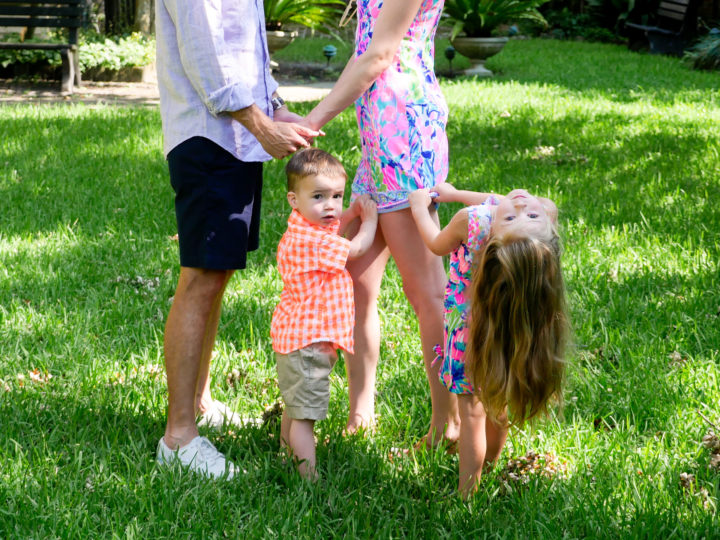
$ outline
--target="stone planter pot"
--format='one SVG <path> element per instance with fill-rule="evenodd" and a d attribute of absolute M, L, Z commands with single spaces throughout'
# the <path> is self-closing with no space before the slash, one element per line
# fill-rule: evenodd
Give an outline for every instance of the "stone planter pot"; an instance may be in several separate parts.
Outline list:
<path fill-rule="evenodd" d="M 266 31 L 268 49 L 271 56 L 277 51 L 287 46 L 297 37 L 298 33 L 297 31 L 293 31 L 289 32 L 277 30 L 273 31 L 270 30 Z"/>
<path fill-rule="evenodd" d="M 156 82 L 156 71 L 155 64 L 151 64 L 146 66 L 134 66 L 121 68 L 117 70 L 99 67 L 89 68 L 82 74 L 83 79 L 101 82 L 146 82 L 144 83 Z"/>
<path fill-rule="evenodd" d="M 506 37 L 474 37 L 459 36 L 450 41 L 456 51 L 470 60 L 472 66 L 464 74 L 482 77 L 490 77 L 494 73 L 483 66 L 486 59 L 500 52 L 510 38 Z"/>

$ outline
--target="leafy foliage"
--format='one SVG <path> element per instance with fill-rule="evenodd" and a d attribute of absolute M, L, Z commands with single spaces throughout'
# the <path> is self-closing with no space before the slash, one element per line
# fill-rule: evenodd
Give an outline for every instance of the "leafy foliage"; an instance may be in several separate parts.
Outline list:
<path fill-rule="evenodd" d="M 25 63 L 29 64 L 42 62 L 46 62 L 52 66 L 61 66 L 61 56 L 59 51 L 47 50 L 24 50 L 0 49 L 0 64 L 3 68 L 16 63 Z M 25 40 L 26 43 L 66 43 L 59 34 L 54 34 L 45 39 L 34 38 Z M 6 42 L 20 42 L 20 37 L 17 33 L 4 36 L 1 41 Z"/>
<path fill-rule="evenodd" d="M 523 19 L 545 24 L 545 20 L 537 8 L 549 0 L 446 0 L 444 9 L 445 19 L 452 24 L 452 38 L 463 32 L 469 37 L 490 37 L 495 29 L 500 25 Z"/>
<path fill-rule="evenodd" d="M 140 33 L 133 33 L 128 36 L 110 38 L 106 37 L 101 40 L 80 41 L 79 50 L 79 59 L 81 70 L 98 67 L 109 69 L 120 69 L 124 67 L 145 66 L 153 62 L 155 55 L 155 40 Z"/>
<path fill-rule="evenodd" d="M 100 34 L 90 33 L 80 36 L 78 47 L 79 61 L 81 70 L 92 68 L 121 69 L 125 67 L 144 66 L 152 63 L 155 56 L 155 40 L 136 32 L 127 36 L 114 37 L 110 38 Z M 45 62 L 51 66 L 61 66 L 60 52 L 51 50 L 11 50 L 1 49 L 0 54 L 0 64 L 3 68 L 16 63 L 25 63 L 29 64 Z M 60 34 L 53 34 L 45 39 L 34 38 L 25 42 L 52 43 L 64 43 Z M 9 35 L 3 41 L 19 41 L 19 35 Z"/>
<path fill-rule="evenodd" d="M 696 45 L 686 52 L 685 56 L 695 69 L 712 70 L 720 70 L 720 32 L 713 32 L 702 38 Z"/>
<path fill-rule="evenodd" d="M 326 28 L 340 15 L 345 4 L 342 0 L 264 0 L 264 6 L 266 29 L 271 30 L 279 30 L 288 23 L 294 23 L 314 29 Z"/>

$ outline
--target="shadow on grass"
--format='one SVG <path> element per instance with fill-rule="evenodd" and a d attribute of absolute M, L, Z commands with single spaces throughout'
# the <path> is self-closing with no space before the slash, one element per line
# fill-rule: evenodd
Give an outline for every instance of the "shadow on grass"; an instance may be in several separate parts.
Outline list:
<path fill-rule="evenodd" d="M 497 79 L 562 87 L 570 91 L 605 97 L 609 92 L 613 101 L 628 103 L 649 98 L 656 103 L 671 104 L 681 102 L 707 103 L 707 90 L 717 90 L 720 78 L 717 73 L 693 70 L 679 59 L 658 55 L 651 55 L 635 53 L 620 45 L 535 39 L 528 41 L 511 40 L 502 52 L 488 61 L 488 67 L 497 73 Z M 716 100 L 720 99 L 716 92 L 711 92 Z M 522 73 L 517 79 L 515 73 Z"/>

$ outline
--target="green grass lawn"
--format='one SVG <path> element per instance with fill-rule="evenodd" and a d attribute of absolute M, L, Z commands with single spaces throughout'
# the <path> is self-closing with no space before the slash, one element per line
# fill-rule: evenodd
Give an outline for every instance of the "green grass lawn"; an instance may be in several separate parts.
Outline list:
<path fill-rule="evenodd" d="M 162 153 L 159 112 L 153 109 L 74 105 L 0 106 L 0 538 L 388 537 L 629 538 L 717 537 L 720 471 L 710 467 L 711 453 L 700 443 L 710 428 L 701 414 L 720 425 L 720 78 L 717 73 L 692 72 L 676 59 L 634 54 L 619 46 L 533 40 L 512 42 L 487 65 L 499 74 L 492 80 L 453 79 L 442 84 L 450 109 L 450 180 L 461 188 L 501 192 L 521 186 L 557 201 L 565 247 L 564 264 L 574 336 L 562 409 L 532 428 L 512 432 L 501 461 L 469 503 L 456 497 L 457 458 L 422 454 L 413 459 L 387 460 L 390 447 L 411 445 L 428 427 L 430 409 L 415 321 L 394 267 L 387 272 L 381 300 L 383 335 L 377 399 L 378 432 L 369 439 L 340 437 L 347 413 L 346 381 L 342 362 L 333 373 L 329 419 L 318 423 L 320 483 L 306 484 L 279 457 L 276 425 L 208 435 L 248 473 L 227 484 L 155 467 L 154 448 L 164 429 L 166 389 L 162 367 L 162 332 L 178 273 L 172 191 Z M 229 286 L 212 369 L 214 394 L 246 415 L 258 416 L 279 399 L 268 330 L 281 285 L 273 258 L 289 212 L 284 195 L 283 161 L 267 165 L 261 248 Z M 325 128 L 328 135 L 317 144 L 341 158 L 351 176 L 360 156 L 354 114 L 349 109 Z M 512 459 L 532 451 L 546 458 L 545 474 L 518 473 Z M 451 205 L 440 210 L 444 222 L 459 208 Z M 682 488 L 681 473 L 693 475 Z"/>

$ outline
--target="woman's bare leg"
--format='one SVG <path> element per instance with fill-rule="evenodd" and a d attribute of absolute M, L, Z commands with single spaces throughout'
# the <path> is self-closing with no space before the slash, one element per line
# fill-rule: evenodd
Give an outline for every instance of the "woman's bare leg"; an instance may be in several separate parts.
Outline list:
<path fill-rule="evenodd" d="M 443 303 L 446 275 L 441 258 L 431 252 L 425 245 L 417 229 L 409 208 L 381 215 L 379 223 L 389 249 L 395 261 L 403 280 L 403 289 L 418 318 L 424 364 L 431 392 L 432 410 L 431 423 L 426 440 L 429 447 L 437 445 L 443 438 L 454 441 L 459 437 L 459 427 L 460 421 L 456 396 L 448 391 L 439 380 L 437 367 L 431 365 L 435 357 L 434 346 L 441 343 L 443 338 Z"/>
<path fill-rule="evenodd" d="M 359 428 L 369 428 L 374 418 L 374 400 L 376 371 L 379 358 L 380 338 L 380 325 L 377 304 L 382 279 L 389 255 L 382 233 L 379 229 L 371 247 L 363 257 L 348 262 L 347 267 L 353 279 L 355 301 L 354 354 L 345 355 L 348 380 L 350 409 L 345 433 L 355 433 Z"/>

